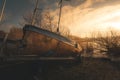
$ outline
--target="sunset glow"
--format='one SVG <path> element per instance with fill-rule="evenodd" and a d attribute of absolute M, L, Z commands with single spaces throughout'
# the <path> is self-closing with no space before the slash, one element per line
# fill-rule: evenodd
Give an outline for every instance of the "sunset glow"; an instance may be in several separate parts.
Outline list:
<path fill-rule="evenodd" d="M 62 10 L 61 26 L 68 27 L 70 30 L 71 34 L 82 37 L 85 37 L 87 35 L 89 36 L 91 32 L 96 31 L 106 31 L 110 28 L 111 28 L 115 29 L 120 30 L 120 5 L 118 4 L 120 1 L 116 1 L 112 3 L 107 2 L 107 0 L 105 3 L 105 0 L 94 0 L 96 1 L 91 0 L 87 0 L 86 2 L 81 5 L 80 5 L 76 7 L 68 6 L 64 6 Z M 98 7 L 96 6 L 97 7 L 92 7 L 90 6 L 95 6 L 97 2 L 98 6 L 99 4 L 102 5 Z M 55 14 L 56 13 L 57 15 L 58 10 L 57 10 L 51 13 Z M 103 3 L 107 5 L 103 5 L 99 3 Z"/>
<path fill-rule="evenodd" d="M 80 36 L 83 35 L 83 37 L 85 33 L 88 34 L 90 33 L 88 32 L 94 31 L 98 31 L 96 30 L 100 31 L 104 31 L 108 29 L 109 28 L 111 28 L 120 29 L 120 5 L 115 5 L 117 6 L 113 5 L 115 6 L 108 6 L 96 9 L 95 10 L 91 9 L 90 12 L 86 13 L 83 17 L 83 14 L 81 17 L 81 14 L 75 15 L 76 18 L 74 23 L 72 24 L 76 27 L 74 28 L 71 26 L 70 28 L 72 33 L 79 36 L 80 34 Z"/>
<path fill-rule="evenodd" d="M 89 36 L 91 32 L 95 31 L 105 31 L 109 29 L 109 28 L 113 28 L 119 30 L 120 30 L 120 0 L 75 0 L 77 1 L 72 0 L 68 1 L 64 0 L 62 4 L 63 4 L 62 9 L 60 25 L 60 28 L 64 28 L 65 27 L 69 28 L 71 34 L 76 36 L 85 37 L 87 35 Z M 9 11 L 6 13 L 5 11 L 7 17 L 6 18 L 6 22 L 7 24 L 10 23 L 9 26 L 12 25 L 16 25 L 18 26 L 21 20 L 22 22 L 23 18 L 22 16 L 27 12 L 29 13 L 33 9 L 35 2 L 34 4 L 34 0 L 30 0 L 26 1 L 22 0 L 24 1 L 20 1 L 21 3 L 20 5 L 17 5 L 14 8 L 14 5 L 10 2 L 7 1 L 6 11 Z M 55 23 L 56 24 L 52 26 L 58 27 L 57 26 L 57 25 L 59 17 L 59 9 L 58 2 L 55 0 L 48 1 L 46 0 L 41 0 L 39 3 L 39 7 L 43 9 L 43 11 L 45 10 L 47 11 L 49 7 L 49 9 L 50 13 L 53 19 L 53 21 L 51 21 Z M 8 28 L 6 27 L 1 27 L 0 30 L 8 30 Z M 14 1 L 16 5 L 17 4 L 19 4 L 19 3 Z M 15 12 L 19 12 L 17 13 L 14 15 Z M 24 5 L 22 5 L 21 4 L 23 4 L 24 2 Z M 19 8 L 21 9 L 16 9 Z"/>

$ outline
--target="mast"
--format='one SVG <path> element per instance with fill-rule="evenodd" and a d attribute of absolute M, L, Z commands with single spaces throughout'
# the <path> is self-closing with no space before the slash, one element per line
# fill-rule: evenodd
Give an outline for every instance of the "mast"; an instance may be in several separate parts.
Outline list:
<path fill-rule="evenodd" d="M 63 0 L 60 0 L 59 4 L 60 6 L 59 14 L 58 25 L 57 31 L 60 35 L 59 31 L 60 33 L 60 28 L 61 16 L 62 12 Z M 67 1 L 71 1 L 69 0 L 64 0 Z"/>
<path fill-rule="evenodd" d="M 2 20 L 5 8 L 6 2 L 6 0 L 4 0 L 1 12 L 0 17 L 0 23 Z"/>
<path fill-rule="evenodd" d="M 62 4 L 63 0 L 60 0 L 59 4 L 60 6 L 59 14 L 58 25 L 57 31 L 59 34 L 60 29 L 59 31 L 60 26 L 61 16 L 62 8 Z"/>
<path fill-rule="evenodd" d="M 2 45 L 0 49 L 0 57 L 4 55 L 3 53 L 3 49 L 7 39 L 8 35 L 8 33 L 6 33 L 4 38 L 3 41 Z M 3 16 L 6 3 L 6 0 L 4 0 L 1 13 L 0 16 L 0 23 L 2 20 Z"/>

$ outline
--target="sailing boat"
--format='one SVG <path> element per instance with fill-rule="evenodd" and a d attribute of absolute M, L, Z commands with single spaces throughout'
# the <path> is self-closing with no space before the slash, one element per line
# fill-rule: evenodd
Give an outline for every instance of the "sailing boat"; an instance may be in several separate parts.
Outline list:
<path fill-rule="evenodd" d="M 33 34 L 31 35 L 36 34 L 38 35 L 35 35 L 39 37 L 36 37 L 39 39 L 36 39 L 38 42 L 39 43 L 36 43 L 41 45 L 37 47 L 39 47 L 37 51 L 37 48 L 35 49 L 34 50 L 40 53 L 47 53 L 45 54 L 53 53 L 52 57 L 53 56 L 56 56 L 54 55 L 58 56 L 58 55 L 55 54 L 59 54 L 60 57 L 61 56 L 66 55 L 66 54 L 70 56 L 70 55 L 74 55 L 75 54 L 80 53 L 81 49 L 80 46 L 78 49 L 78 44 L 74 44 L 74 42 L 67 38 L 59 34 L 51 32 L 52 31 L 45 30 L 41 28 L 39 28 L 35 26 L 34 25 L 35 21 L 35 17 L 38 7 L 38 0 L 36 1 L 36 5 L 33 13 L 32 20 L 30 25 L 25 25 L 23 29 L 24 34 L 23 39 L 24 40 L 27 42 L 25 43 L 29 42 L 33 42 L 31 43 L 31 46 L 32 46 L 36 47 L 33 45 L 32 44 L 35 44 L 35 37 L 36 36 L 32 36 L 32 39 L 30 39 L 30 35 L 27 34 Z M 59 2 L 61 2 L 60 5 L 61 3 L 60 7 L 60 11 L 58 23 L 58 32 L 59 30 L 60 20 L 61 14 L 62 4 L 62 0 Z M 39 40 L 41 40 L 41 36 L 42 38 L 44 35 L 47 39 L 49 37 L 51 40 L 45 43 L 44 44 L 44 40 L 43 39 L 40 43 Z M 43 40 L 43 44 L 42 46 L 42 42 Z M 55 46 L 57 47 L 52 47 Z M 30 46 L 29 44 L 26 45 L 29 45 Z M 29 48 L 28 50 L 30 50 Z M 30 52 L 32 52 L 31 50 Z M 52 45 L 54 46 L 51 46 Z"/>
<path fill-rule="evenodd" d="M 32 56 L 36 55 L 34 56 L 47 57 L 55 57 L 52 59 L 57 60 L 55 59 L 59 58 L 59 60 L 63 60 L 63 58 L 68 59 L 70 58 L 68 57 L 78 57 L 79 55 L 79 58 L 81 54 L 80 53 L 82 49 L 80 48 L 82 47 L 77 48 L 79 47 L 75 45 L 77 44 L 72 43 L 74 42 L 69 39 L 61 35 L 51 32 L 47 30 L 41 29 L 43 28 L 39 28 L 35 26 L 34 25 L 35 17 L 38 4 L 38 0 L 37 0 L 35 9 L 34 10 L 33 14 L 33 18 L 31 22 L 31 24 L 28 24 L 24 26 L 23 31 L 23 38 L 21 40 L 20 39 L 18 43 L 21 45 L 21 44 L 23 45 L 27 45 L 25 46 L 24 46 L 22 50 L 17 50 L 21 53 L 19 54 L 15 54 L 20 56 L 24 55 L 22 56 L 28 56 L 32 55 Z"/>

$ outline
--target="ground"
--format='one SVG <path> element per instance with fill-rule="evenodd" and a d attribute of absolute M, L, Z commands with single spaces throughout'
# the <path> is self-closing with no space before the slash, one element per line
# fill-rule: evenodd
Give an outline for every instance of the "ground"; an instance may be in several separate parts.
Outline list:
<path fill-rule="evenodd" d="M 67 63 L 61 63 L 63 64 L 55 63 L 50 63 L 50 62 L 46 64 L 42 67 L 41 64 L 31 63 L 32 62 L 18 64 L 8 67 L 4 68 L 6 67 L 0 69 L 0 80 L 31 80 L 120 80 L 120 62 L 111 62 L 110 60 L 106 59 L 87 58 L 82 58 L 81 62 L 76 64 L 76 63 L 69 64 Z M 43 71 L 40 69 L 43 68 Z M 38 66 L 39 64 L 39 68 Z"/>
<path fill-rule="evenodd" d="M 54 71 L 54 70 L 50 72 L 48 72 L 48 80 L 120 80 L 120 63 L 118 62 L 114 63 L 116 62 L 111 62 L 110 60 L 104 59 L 97 59 L 89 58 L 85 58 L 81 61 L 83 62 L 79 64 L 74 66 L 74 65 L 70 67 L 69 65 L 69 67 L 65 67 L 65 68 Z"/>

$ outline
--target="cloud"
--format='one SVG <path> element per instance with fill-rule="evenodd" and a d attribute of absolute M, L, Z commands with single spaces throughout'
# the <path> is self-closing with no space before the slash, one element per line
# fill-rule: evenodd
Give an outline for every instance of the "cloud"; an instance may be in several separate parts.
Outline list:
<path fill-rule="evenodd" d="M 113 21 L 113 18 L 117 17 L 118 17 L 117 15 L 119 11 L 120 7 L 117 5 L 115 5 L 120 3 L 120 0 L 73 0 L 67 1 L 63 0 L 62 16 L 61 19 L 61 26 L 68 27 L 71 31 L 72 34 L 77 35 L 84 35 L 82 34 L 87 33 L 96 28 L 100 27 L 99 24 L 109 21 L 107 20 Z M 30 11 L 32 8 L 32 12 L 35 5 L 35 1 L 37 0 L 20 0 L 19 2 L 14 0 L 8 1 L 8 3 L 6 11 L 7 11 L 7 15 L 9 13 L 14 14 L 9 16 L 11 20 L 8 21 L 15 22 L 21 17 L 19 16 L 25 15 L 23 14 L 27 11 Z M 39 8 L 42 8 L 44 10 L 49 8 L 49 10 L 51 14 L 54 18 L 54 22 L 56 22 L 57 24 L 59 12 L 58 1 L 60 0 L 39 0 Z M 114 17 L 110 18 L 108 18 L 112 15 Z M 117 18 L 118 23 L 119 21 L 119 19 Z M 14 5 L 15 3 L 16 7 Z M 114 15 L 113 13 L 114 11 Z M 19 5 L 16 5 L 17 4 Z M 95 27 L 96 26 L 98 27 Z"/>
<path fill-rule="evenodd" d="M 112 19 L 117 16 L 118 17 L 120 6 L 118 5 L 117 5 L 120 1 L 116 0 L 118 1 L 110 0 L 84 0 L 84 1 L 82 0 L 76 0 L 76 2 L 73 0 L 70 1 L 72 2 L 65 2 L 64 0 L 63 4 L 62 13 L 61 22 L 61 26 L 63 26 L 68 27 L 71 31 L 71 33 L 78 36 L 83 35 L 87 34 L 85 33 L 89 33 L 93 30 L 101 29 L 101 30 L 105 29 L 103 25 L 99 25 L 109 20 L 110 19 Z M 54 17 L 55 21 L 58 21 L 59 8 L 55 9 L 57 10 L 51 10 L 51 13 Z M 99 27 L 103 26 L 102 27 L 102 28 Z M 81 1 L 80 3 L 79 1 L 80 1 Z M 78 1 L 79 3 L 78 5 Z"/>

